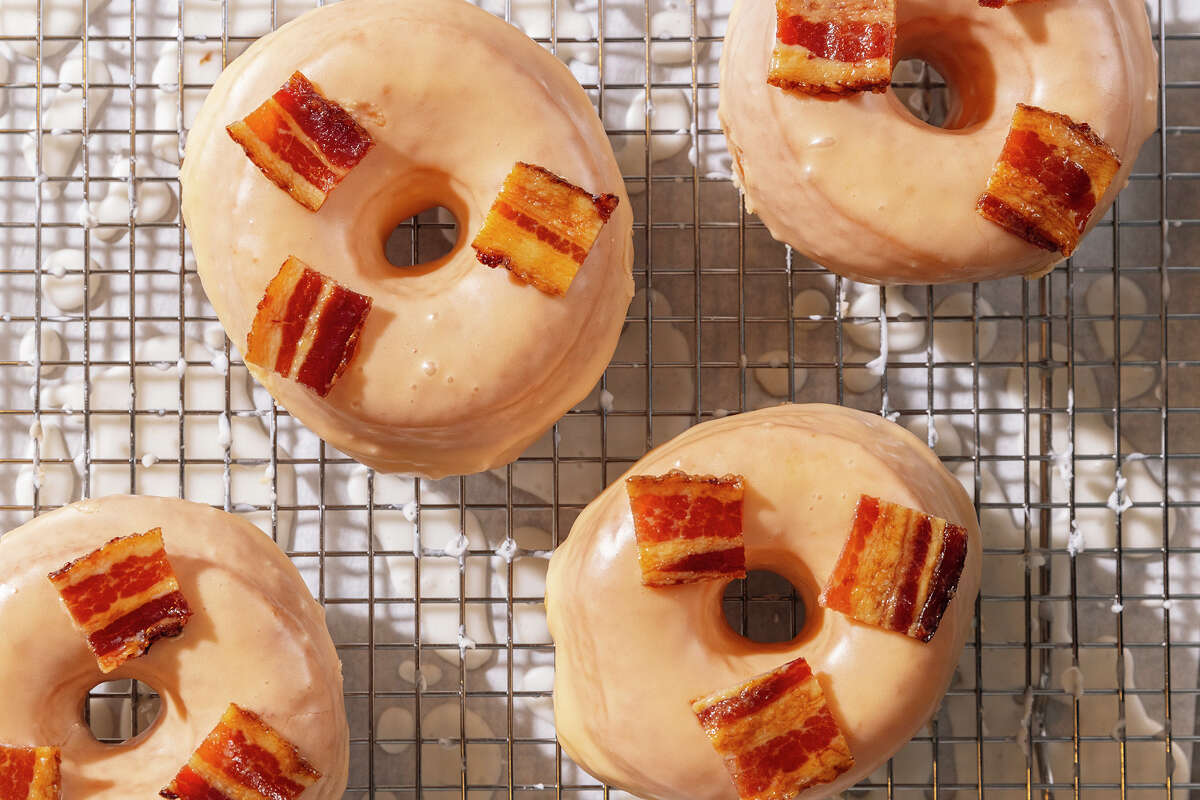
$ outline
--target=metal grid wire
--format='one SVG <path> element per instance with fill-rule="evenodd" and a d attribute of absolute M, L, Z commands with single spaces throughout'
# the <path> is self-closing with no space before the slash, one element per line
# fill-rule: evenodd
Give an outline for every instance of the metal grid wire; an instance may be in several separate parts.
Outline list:
<path fill-rule="evenodd" d="M 542 601 L 519 586 L 516 561 L 496 559 L 495 538 L 469 543 L 450 596 L 429 596 L 421 579 L 439 552 L 421 548 L 420 533 L 434 514 L 448 515 L 464 531 L 474 517 L 502 539 L 527 525 L 560 542 L 587 500 L 643 453 L 694 423 L 779 401 L 763 394 L 754 375 L 781 364 L 757 355 L 778 348 L 787 353 L 787 399 L 849 404 L 913 421 L 950 420 L 968 444 L 947 465 L 966 470 L 984 516 L 1014 513 L 1024 520 L 1014 547 L 987 542 L 985 573 L 1016 576 L 1016 591 L 985 588 L 976 608 L 981 618 L 941 711 L 895 762 L 856 790 L 880 795 L 953 793 L 998 796 L 1165 795 L 1200 787 L 1171 777 L 1173 747 L 1196 742 L 1198 588 L 1189 583 L 1196 547 L 1190 495 L 1178 495 L 1200 453 L 1196 380 L 1200 324 L 1188 301 L 1199 296 L 1200 32 L 1168 24 L 1162 0 L 1150 9 L 1160 60 L 1160 125 L 1136 164 L 1130 187 L 1072 261 L 1039 281 L 1010 280 L 971 287 L 968 313 L 934 314 L 948 288 L 908 290 L 918 315 L 887 314 L 890 325 L 922 321 L 933 334 L 915 360 L 889 363 L 877 388 L 849 389 L 868 364 L 845 334 L 856 321 L 841 303 L 819 317 L 798 316 L 790 298 L 813 287 L 841 298 L 849 287 L 771 240 L 728 182 L 682 155 L 656 161 L 648 144 L 680 132 L 654 127 L 650 99 L 662 91 L 680 90 L 691 102 L 693 149 L 721 150 L 721 131 L 701 112 L 714 106 L 722 24 L 688 5 L 690 35 L 650 37 L 652 4 L 623 6 L 642 35 L 607 32 L 613 0 L 592 5 L 593 37 L 559 37 L 557 3 L 547 0 L 548 49 L 590 48 L 596 63 L 588 89 L 617 147 L 642 147 L 639 168 L 626 175 L 635 208 L 636 280 L 643 291 L 631 309 L 623 344 L 597 391 L 517 463 L 491 474 L 407 483 L 369 473 L 320 442 L 256 389 L 248 405 L 238 399 L 238 355 L 225 340 L 215 355 L 188 350 L 217 320 L 197 289 L 186 234 L 177 218 L 145 222 L 131 202 L 116 245 L 100 240 L 107 224 L 52 211 L 44 196 L 57 183 L 72 206 L 102 198 L 114 183 L 136 190 L 160 181 L 179 191 L 174 175 L 140 175 L 138 159 L 156 137 L 179 138 L 179 125 L 165 127 L 144 115 L 145 95 L 162 89 L 146 68 L 159 48 L 177 43 L 178 121 L 207 86 L 185 75 L 185 45 L 217 45 L 224 64 L 258 36 L 232 30 L 229 0 L 221 2 L 219 36 L 186 31 L 184 2 L 90 4 L 78 36 L 43 31 L 43 0 L 33 0 L 37 30 L 0 36 L 6 46 L 30 48 L 32 58 L 0 85 L 9 112 L 0 119 L 0 234 L 6 356 L 0 438 L 6 528 L 58 504 L 47 495 L 45 474 L 74 469 L 79 481 L 60 501 L 96 494 L 101 471 L 126 491 L 146 491 L 150 471 L 173 475 L 175 493 L 256 517 L 288 551 L 326 609 L 344 666 L 352 741 L 351 796 L 611 796 L 572 765 L 553 739 L 528 725 L 529 708 L 550 696 L 546 690 L 522 688 L 520 673 L 530 654 L 552 655 L 549 642 L 520 642 L 517 617 Z M 1122 465 L 1130 441 L 1160 470 L 1160 496 L 1134 505 L 1160 517 L 1160 541 L 1129 546 L 1117 515 L 1114 546 L 1080 551 L 1057 540 L 1056 531 L 1099 502 L 1077 502 L 1073 469 L 1065 498 L 1054 495 L 1054 426 L 1065 419 L 1069 467 L 1100 460 Z M 767 574 L 730 585 L 725 604 L 732 625 L 761 639 L 794 633 L 803 619 L 794 590 Z M 73 89 L 81 100 L 82 158 L 67 176 L 45 175 L 42 116 L 50 93 Z M 500 688 L 477 679 L 461 640 L 429 640 L 421 631 L 427 611 L 447 608 L 464 625 L 476 607 L 494 614 L 496 640 L 472 645 L 500 670 Z M 58 313 L 46 302 L 47 254 L 66 243 L 84 252 L 84 293 L 104 280 L 108 296 L 73 313 Z M 1162 733 L 1097 735 L 1081 726 L 1081 705 L 1096 697 L 1115 697 L 1121 720 L 1135 695 L 1165 727 Z M 88 707 L 119 701 L 114 740 L 137 734 L 154 718 L 153 689 L 126 683 L 98 687 Z M 416 263 L 443 249 L 449 221 L 430 211 L 404 223 L 388 245 L 394 261 Z M 1100 651 L 1112 656 L 1112 683 L 1071 694 L 1056 682 L 1052 662 L 1065 653 L 1072 664 Z M 1089 414 L 1112 427 L 1112 452 L 1092 456 L 1073 447 L 1077 423 Z M 691 48 L 687 77 L 662 79 L 651 50 L 668 43 Z M 83 82 L 52 80 L 47 66 L 61 44 L 77 48 L 84 58 Z M 377 528 L 398 515 L 415 516 L 418 551 L 383 543 Z M 197 455 L 188 428 L 216 420 L 232 430 L 216 454 Z M 941 89 L 928 70 L 917 69 L 896 91 L 917 97 L 927 116 Z M 1137 368 L 1157 371 L 1158 395 L 1122 404 L 1122 382 Z M 173 458 L 144 458 L 148 425 L 165 423 L 177 429 Z M 147 369 L 174 385 L 174 405 L 147 406 L 138 396 Z M 380 736 L 376 725 L 385 708 L 398 704 L 412 711 L 412 735 Z M 970 358 L 948 358 L 933 346 L 940 327 L 970 333 Z M 46 403 L 49 370 L 84 386 L 80 403 Z M 189 394 L 196 370 L 210 369 L 223 385 L 220 403 L 206 405 Z M 1119 763 L 1118 780 L 1098 780 L 1088 772 L 1089 749 L 1103 745 Z M 124 370 L 126 406 L 98 406 L 92 388 Z M 1083 372 L 1098 375 L 1111 400 L 1090 407 L 1073 400 Z M 1083 286 L 1112 278 L 1113 314 L 1089 312 Z M 41 429 L 55 423 L 79 438 L 79 452 L 47 452 Z M 458 704 L 451 736 L 423 728 L 428 707 Z M 988 497 L 985 472 L 1016 469 L 1016 496 Z M 263 475 L 269 499 L 250 503 L 239 495 L 239 469 Z M 462 764 L 450 777 L 431 774 L 430 748 L 451 748 Z M 471 564 L 493 568 L 504 592 L 472 593 Z M 1135 280 L 1149 299 L 1146 309 L 1122 309 L 1118 278 Z M 643 55 L 639 77 L 612 77 L 607 66 L 617 53 Z M 244 421 L 264 426 L 267 450 L 238 454 Z M 1113 357 L 1080 346 L 1096 322 L 1108 322 Z M 1133 759 L 1162 760 L 1163 780 L 1141 783 L 1131 777 Z M 1022 620 L 1016 636 L 992 634 L 987 620 L 1007 608 Z M 217 474 L 222 496 L 196 498 L 191 481 L 197 471 Z M 1018 403 L 1004 403 L 993 389 L 1014 367 L 1020 376 Z M 1018 729 L 996 729 L 992 708 L 1024 705 Z M 644 125 L 631 127 L 610 109 L 631 104 L 641 91 Z M 395 592 L 380 573 L 405 563 L 412 596 Z M 1148 355 L 1123 355 L 1129 323 L 1140 323 Z M 103 50 L 115 78 L 90 82 L 88 62 Z M 471 781 L 472 763 L 497 757 L 501 768 L 483 784 Z M 263 32 L 285 20 L 276 0 L 260 0 Z M 57 359 L 42 350 L 46 328 L 61 331 L 67 348 Z M 130 180 L 97 166 L 112 153 L 129 157 Z M 122 455 L 101 452 L 95 437 L 117 425 Z M 156 335 L 174 343 L 175 353 L 143 355 L 141 344 Z M 100 125 L 92 123 L 91 91 L 112 94 Z M 1010 346 L 1007 358 L 986 359 L 989 329 Z M 1115 567 L 1105 586 L 1085 577 L 1097 558 Z M 989 430 L 1012 422 L 1006 448 L 988 450 Z M 1125 648 L 1141 662 L 1138 690 L 1126 681 Z M 1069 638 L 1056 640 L 1050 618 L 1068 619 Z M 380 490 L 383 481 L 409 484 L 401 499 Z M 1018 772 L 994 767 L 997 753 L 1018 760 Z M 406 662 L 416 678 L 405 686 L 394 677 Z M 347 498 L 343 488 L 362 480 L 366 495 Z M 470 721 L 475 713 L 492 721 L 484 736 Z M 34 329 L 31 352 L 18 353 L 18 340 Z M 1068 748 L 1065 772 L 1047 753 Z M 23 501 L 21 471 L 37 475 Z M 32 164 L 13 154 L 32 140 Z M 948 399 L 940 389 L 948 381 L 963 390 Z M 511 19 L 515 0 L 492 10 Z M 669 328 L 685 347 L 666 347 Z M 398 615 L 411 629 L 394 635 Z M 421 679 L 436 664 L 442 679 Z M 333 575 L 350 575 L 348 591 Z"/>

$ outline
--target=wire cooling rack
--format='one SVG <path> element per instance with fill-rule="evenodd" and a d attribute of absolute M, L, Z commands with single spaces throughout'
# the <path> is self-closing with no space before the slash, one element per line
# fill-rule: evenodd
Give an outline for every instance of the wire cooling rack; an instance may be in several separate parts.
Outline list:
<path fill-rule="evenodd" d="M 776 243 L 739 205 L 715 114 L 723 3 L 511 0 L 488 9 L 515 22 L 568 61 L 595 102 L 621 160 L 635 209 L 636 297 L 615 359 L 599 387 L 515 464 L 491 473 L 430 482 L 375 475 L 318 441 L 251 383 L 202 294 L 178 214 L 176 166 L 184 132 L 220 65 L 307 5 L 286 0 L 90 0 L 5 0 L 0 7 L 0 66 L 0 360 L 0 466 L 4 528 L 77 498 L 123 490 L 184 496 L 251 516 L 288 551 L 326 611 L 344 665 L 352 744 L 350 797 L 616 797 L 572 764 L 556 744 L 549 715 L 548 667 L 553 654 L 540 609 L 545 557 L 590 498 L 648 449 L 697 422 L 790 399 L 842 403 L 888 415 L 925 433 L 934 422 L 940 454 L 978 500 L 987 544 L 979 621 L 941 711 L 891 763 L 851 792 L 885 795 L 1158 796 L 1195 789 L 1198 611 L 1195 471 L 1200 455 L 1198 268 L 1200 249 L 1200 8 L 1183 0 L 1155 0 L 1149 9 L 1160 58 L 1160 121 L 1118 203 L 1069 263 L 1037 282 L 1014 279 L 970 287 L 891 289 L 859 306 L 864 288 L 835 278 Z M 730 586 L 725 603 L 730 625 L 759 640 L 788 638 L 804 618 L 795 590 L 764 572 Z M 98 686 L 85 707 L 97 737 L 116 743 L 149 729 L 157 710 L 153 688 L 126 682 Z M 427 260 L 448 249 L 453 220 L 434 210 L 400 224 L 386 249 L 397 265 Z M 936 121 L 946 91 L 930 68 L 907 61 L 895 87 L 919 116 Z M 870 343 L 883 310 L 894 351 L 881 361 Z M 917 343 L 898 353 L 898 337 L 916 333 Z"/>

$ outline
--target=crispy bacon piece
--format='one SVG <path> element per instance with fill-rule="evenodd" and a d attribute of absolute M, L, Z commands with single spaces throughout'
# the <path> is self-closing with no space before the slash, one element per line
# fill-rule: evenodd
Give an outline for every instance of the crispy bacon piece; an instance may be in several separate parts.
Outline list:
<path fill-rule="evenodd" d="M 770 672 L 754 677 L 742 684 L 693 701 L 692 708 L 714 747 L 723 757 L 740 798 L 744 800 L 772 800 L 791 797 L 813 785 L 831 782 L 855 764 L 847 743 L 827 705 L 821 688 L 808 663 L 801 657 Z"/>
<path fill-rule="evenodd" d="M 372 305 L 371 298 L 352 291 L 309 267 L 294 257 L 289 257 L 269 284 L 261 301 L 247 338 L 246 362 L 298 381 L 324 398 L 354 357 L 366 316 Z"/>
<path fill-rule="evenodd" d="M 56 747 L 19 747 L 0 744 L 0 800 L 57 800 L 61 797 L 60 750 Z"/>
<path fill-rule="evenodd" d="M 1065 258 L 1075 249 L 1097 203 L 1104 195 L 1120 166 L 1118 155 L 1086 124 L 1076 123 L 1069 116 L 1018 103 L 1001 155 L 994 166 L 985 191 L 978 201 L 977 210 L 982 216 L 1038 247 L 1060 251 Z"/>
<path fill-rule="evenodd" d="M 77 629 L 83 633 L 103 672 L 111 672 L 129 660 L 145 653 L 157 639 L 180 636 L 192 613 L 165 553 L 161 530 L 156 528 L 147 532 L 113 539 L 100 548 L 66 565 L 47 576 L 57 590 Z"/>
<path fill-rule="evenodd" d="M 742 522 L 744 486 L 741 476 L 696 476 L 674 470 L 662 476 L 632 476 L 625 481 L 632 509 L 643 585 L 662 586 L 708 580 L 746 577 Z"/>
<path fill-rule="evenodd" d="M 904 634 L 924 642 L 932 639 L 955 592 L 964 566 L 968 541 L 965 528 L 903 506 L 862 494 L 857 506 L 852 530 L 831 576 L 820 597 L 821 605 L 843 613 L 859 621 Z"/>
<path fill-rule="evenodd" d="M 613 194 L 594 196 L 540 166 L 517 162 L 505 181 L 472 245 L 480 262 L 489 267 L 505 267 L 518 279 L 549 295 L 560 296 L 566 292 L 607 220 L 618 205 L 619 199 Z"/>
<path fill-rule="evenodd" d="M 341 106 L 325 97 L 303 74 L 297 70 L 280 89 L 246 117 L 227 126 L 226 130 L 263 174 L 308 209 L 315 212 L 321 208 L 330 192 L 368 152 L 374 143 L 367 131 Z"/>
<path fill-rule="evenodd" d="M 777 20 L 776 39 L 767 80 L 769 84 L 787 90 L 816 95 L 842 95 L 866 91 L 885 92 L 891 83 L 892 57 L 896 35 L 895 0 L 776 0 Z"/>
<path fill-rule="evenodd" d="M 1016 5 L 1034 2 L 1042 2 L 1045 0 L 978 0 L 979 5 L 983 7 L 996 8 L 1000 8 L 1011 5 Z"/>
<path fill-rule="evenodd" d="M 159 792 L 160 797 L 185 800 L 292 800 L 321 778 L 321 773 L 308 762 L 289 741 L 268 725 L 257 715 L 231 703 L 217 725 L 193 753 L 168 786 Z"/>

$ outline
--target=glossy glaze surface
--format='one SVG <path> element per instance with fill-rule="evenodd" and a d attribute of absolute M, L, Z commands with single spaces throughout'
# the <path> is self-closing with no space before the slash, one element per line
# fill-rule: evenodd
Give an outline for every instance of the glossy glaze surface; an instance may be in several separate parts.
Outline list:
<path fill-rule="evenodd" d="M 239 517 L 178 499 L 113 496 L 81 502 L 46 514 L 0 537 L 0 623 L 7 655 L 0 662 L 0 743 L 62 747 L 63 797 L 93 800 L 151 800 L 165 787 L 232 702 L 254 710 L 290 740 L 325 776 L 305 793 L 306 800 L 341 798 L 346 787 L 349 754 L 340 662 L 325 626 L 324 615 L 293 565 L 267 535 Z M 46 574 L 117 536 L 161 526 L 167 553 L 194 614 L 180 638 L 159 640 L 147 654 L 104 676 L 80 633 L 75 630 Z M 98 743 L 83 719 L 83 703 L 89 689 L 102 682 L 130 678 L 147 683 L 161 694 L 163 712 L 151 729 L 124 745 Z"/>
<path fill-rule="evenodd" d="M 722 581 L 651 590 L 641 585 L 631 514 L 623 480 L 616 481 L 585 509 L 552 559 L 547 582 L 547 612 L 556 648 L 555 712 L 558 735 L 566 751 L 591 773 L 644 799 L 732 800 L 737 797 L 725 767 L 692 713 L 691 701 L 803 656 L 811 664 L 857 763 L 835 783 L 812 788 L 801 796 L 817 798 L 849 787 L 879 766 L 928 720 L 941 700 L 971 626 L 980 578 L 981 542 L 972 504 L 958 483 L 924 444 L 901 427 L 873 415 L 828 405 L 790 405 L 744 414 L 699 425 L 642 458 L 627 474 L 658 474 L 675 467 L 693 473 L 742 474 L 746 482 L 744 525 L 748 569 L 769 569 L 790 579 L 804 599 L 808 617 L 798 638 L 785 644 L 758 644 L 734 634 L 721 613 Z M 817 607 L 816 596 L 830 575 L 848 535 L 859 494 L 868 492 L 963 524 L 969 535 L 968 555 L 959 587 L 934 638 L 927 645 Z"/>
<path fill-rule="evenodd" d="M 953 97 L 946 129 L 930 126 L 911 114 L 893 92 L 860 95 L 835 102 L 787 93 L 765 83 L 777 25 L 772 2 L 738 0 L 732 12 L 721 58 L 720 115 L 745 201 L 776 237 L 831 270 L 857 280 L 888 284 L 965 282 L 1016 275 L 1037 275 L 1053 267 L 1063 257 L 1025 242 L 979 216 L 974 209 L 1003 145 L 1016 103 L 1032 104 L 1090 124 L 1121 156 L 1122 167 L 1090 220 L 1094 227 L 1125 183 L 1141 146 L 1157 124 L 1157 62 L 1142 0 L 1051 0 L 995 9 L 980 7 L 975 0 L 914 0 L 898 4 L 897 59 L 920 58 L 932 64 L 951 84 Z"/>
<path fill-rule="evenodd" d="M 592 104 L 566 67 L 514 27 L 461 0 L 350 0 L 314 10 L 254 44 L 222 73 L 189 135 L 182 173 L 183 210 L 204 288 L 232 342 L 241 348 L 266 285 L 289 254 L 374 301 L 356 356 L 324 400 L 294 382 L 252 367 L 252 372 L 281 404 L 330 444 L 375 468 L 435 476 L 484 470 L 510 461 L 593 388 L 613 352 L 632 292 L 632 213 L 612 151 Z M 550 297 L 478 262 L 469 246 L 509 171 L 519 159 L 543 166 L 592 193 L 616 193 L 621 200 L 565 297 Z M 226 133 L 225 125 L 246 115 L 298 70 L 357 117 L 377 143 L 314 215 L 265 178 Z M 418 211 L 442 204 L 458 219 L 457 241 L 448 256 L 416 268 L 395 267 L 384 256 L 384 242 L 396 225 Z"/>

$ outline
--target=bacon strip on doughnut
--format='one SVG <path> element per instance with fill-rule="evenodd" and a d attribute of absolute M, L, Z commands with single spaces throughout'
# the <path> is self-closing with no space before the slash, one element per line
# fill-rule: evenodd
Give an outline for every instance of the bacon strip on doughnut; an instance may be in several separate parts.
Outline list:
<path fill-rule="evenodd" d="M 60 750 L 56 747 L 21 747 L 0 745 L 0 800 L 57 800 L 61 797 Z"/>
<path fill-rule="evenodd" d="M 83 633 L 103 672 L 111 672 L 129 660 L 145 653 L 157 639 L 180 636 L 192 613 L 165 553 L 161 530 L 156 528 L 147 532 L 113 539 L 95 551 L 66 565 L 47 576 L 57 590 L 77 629 Z"/>
<path fill-rule="evenodd" d="M 1060 251 L 1064 257 L 1070 256 L 1077 245 L 1095 207 L 1107 190 L 1120 165 L 1119 156 L 1087 124 L 1074 122 L 1069 116 L 1018 103 L 1002 152 L 977 205 L 978 214 L 1042 249 Z"/>
<path fill-rule="evenodd" d="M 269 284 L 261 301 L 247 338 L 246 362 L 297 381 L 312 389 L 322 397 L 326 396 L 354 356 L 366 316 L 372 305 L 371 298 L 352 291 L 293 257 L 289 257 Z"/>
<path fill-rule="evenodd" d="M 904 634 L 924 642 L 931 640 L 955 591 L 964 566 L 968 541 L 965 529 L 942 519 L 893 503 L 862 494 L 858 502 L 852 530 L 831 576 L 820 597 L 820 604 L 868 624 Z"/>
<path fill-rule="evenodd" d="M 831 782 L 854 765 L 853 755 L 828 706 L 819 683 L 805 659 L 798 658 L 770 672 L 754 677 L 742 684 L 693 701 L 692 708 L 714 747 L 723 758 L 741 800 L 772 800 L 790 797 L 816 784 Z"/>
<path fill-rule="evenodd" d="M 292 800 L 321 778 L 321 773 L 308 762 L 289 741 L 268 725 L 257 715 L 231 703 L 217 725 L 193 753 L 168 786 L 158 793 L 165 798 L 188 800 Z"/>
<path fill-rule="evenodd" d="M 742 476 L 728 475 L 720 478 L 707 475 L 696 476 L 675 470 L 661 476 L 632 476 L 625 481 L 631 505 L 643 585 L 662 586 L 708 580 L 740 578 L 746 575 L 742 522 L 744 488 Z"/>
<path fill-rule="evenodd" d="M 227 126 L 226 130 L 263 174 L 308 209 L 315 212 L 321 208 L 330 192 L 368 152 L 374 143 L 367 131 L 341 106 L 325 97 L 303 74 L 297 70 L 280 89 L 246 117 Z"/>
<path fill-rule="evenodd" d="M 776 0 L 777 25 L 776 39 L 767 80 L 769 84 L 783 89 L 815 95 L 841 95 L 866 91 L 885 92 L 890 84 L 892 71 L 892 58 L 896 34 L 895 0 Z"/>
<path fill-rule="evenodd" d="M 619 199 L 613 194 L 594 196 L 540 166 L 518 162 L 507 177 L 472 245 L 480 262 L 489 267 L 505 267 L 519 280 L 549 295 L 558 296 L 565 294 L 604 225 L 618 205 Z"/>

